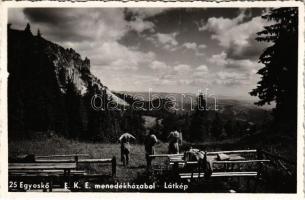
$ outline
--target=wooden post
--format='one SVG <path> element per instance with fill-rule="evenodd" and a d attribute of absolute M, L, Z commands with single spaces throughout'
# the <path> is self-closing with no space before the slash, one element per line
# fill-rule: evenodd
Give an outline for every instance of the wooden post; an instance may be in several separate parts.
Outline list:
<path fill-rule="evenodd" d="M 70 173 L 70 169 L 67 170 L 68 184 L 70 188 L 71 186 L 71 180 Z"/>
<path fill-rule="evenodd" d="M 257 169 L 258 175 L 257 177 L 260 178 L 263 170 L 263 162 L 259 162 L 257 163 L 258 167 Z M 257 157 L 258 155 L 258 159 L 263 159 L 263 152 L 260 150 L 258 150 Z"/>
<path fill-rule="evenodd" d="M 112 176 L 115 177 L 116 175 L 116 158 L 114 155 L 111 162 L 112 164 Z"/>
<path fill-rule="evenodd" d="M 263 166 L 263 164 L 264 163 L 260 162 L 258 163 L 257 164 L 257 177 L 256 177 L 253 189 L 253 192 L 255 192 L 259 183 L 261 178 L 261 174 L 263 169 L 262 170 Z M 260 149 L 258 149 L 257 154 L 257 159 L 262 159 L 264 158 L 263 151 Z"/>
<path fill-rule="evenodd" d="M 263 153 L 261 149 L 258 149 L 257 154 L 257 159 L 263 159 Z"/>
<path fill-rule="evenodd" d="M 177 178 L 175 177 L 179 175 L 179 162 L 175 161 L 174 160 L 173 169 L 173 177 Z"/>
<path fill-rule="evenodd" d="M 251 192 L 249 191 L 251 191 L 250 188 L 250 177 L 248 177 L 247 180 L 247 191 Z"/>
<path fill-rule="evenodd" d="M 53 177 L 50 177 L 50 181 L 49 185 L 50 183 L 49 188 L 50 186 L 49 191 L 52 192 L 53 188 Z"/>
<path fill-rule="evenodd" d="M 75 158 L 76 168 L 77 170 L 78 168 L 78 156 L 77 155 L 73 158 Z"/>
<path fill-rule="evenodd" d="M 47 182 L 46 177 L 43 177 L 43 183 L 46 184 Z M 44 187 L 43 192 L 47 192 L 47 189 L 45 188 Z"/>
<path fill-rule="evenodd" d="M 198 179 L 200 179 L 200 176 L 201 172 L 203 169 L 202 170 L 203 166 L 202 167 L 203 163 L 203 160 L 199 158 L 198 163 Z"/>

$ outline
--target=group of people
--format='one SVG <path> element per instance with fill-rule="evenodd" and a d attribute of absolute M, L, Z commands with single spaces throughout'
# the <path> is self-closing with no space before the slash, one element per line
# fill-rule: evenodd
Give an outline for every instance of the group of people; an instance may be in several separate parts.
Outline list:
<path fill-rule="evenodd" d="M 147 162 L 147 166 L 148 170 L 151 166 L 151 164 L 152 158 L 149 156 L 155 154 L 155 146 L 158 142 L 158 140 L 153 130 L 150 130 L 146 137 L 144 142 L 145 150 L 145 157 Z M 124 166 L 126 166 L 129 164 L 130 144 L 131 141 L 136 139 L 134 136 L 128 133 L 124 133 L 119 138 L 121 150 L 121 160 Z M 179 152 L 179 146 L 181 145 L 182 141 L 182 133 L 179 131 L 175 130 L 169 133 L 168 140 L 169 143 L 168 148 L 168 154 L 178 154 Z"/>

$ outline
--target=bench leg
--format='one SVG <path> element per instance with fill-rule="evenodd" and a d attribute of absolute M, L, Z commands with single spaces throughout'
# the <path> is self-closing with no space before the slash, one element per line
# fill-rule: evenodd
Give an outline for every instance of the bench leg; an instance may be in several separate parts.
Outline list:
<path fill-rule="evenodd" d="M 259 176 L 257 176 L 254 181 L 255 181 L 253 189 L 253 192 L 256 192 L 257 188 L 258 185 L 260 180 Z"/>
<path fill-rule="evenodd" d="M 44 176 L 42 180 L 42 181 L 44 185 L 48 182 Z M 43 192 L 47 192 L 47 188 L 46 190 L 44 187 Z"/>
<path fill-rule="evenodd" d="M 49 191 L 52 192 L 53 186 L 53 178 L 51 176 L 49 184 L 50 185 L 49 188 L 50 186 Z"/>
<path fill-rule="evenodd" d="M 251 177 L 247 178 L 247 191 L 249 191 L 250 187 L 250 178 Z"/>
<path fill-rule="evenodd" d="M 116 158 L 114 155 L 111 162 L 112 162 L 112 177 L 115 177 L 116 175 Z"/>
<path fill-rule="evenodd" d="M 71 187 L 71 183 L 70 170 L 67 171 L 68 175 L 67 173 L 69 187 Z"/>
<path fill-rule="evenodd" d="M 68 182 L 68 186 L 71 187 L 70 178 L 70 170 L 69 169 L 65 169 L 64 172 L 64 180 Z"/>

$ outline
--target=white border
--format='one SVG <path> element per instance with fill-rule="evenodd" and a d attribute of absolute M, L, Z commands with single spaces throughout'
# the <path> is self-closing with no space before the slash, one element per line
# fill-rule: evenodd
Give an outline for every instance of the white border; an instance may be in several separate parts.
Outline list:
<path fill-rule="evenodd" d="M 303 77 L 304 71 L 304 5 L 302 2 L 290 1 L 268 1 L 246 2 L 223 2 L 219 3 L 213 2 L 116 2 L 98 2 L 94 1 L 84 2 L 58 2 L 54 1 L 32 2 L 21 1 L 19 2 L 0 2 L 1 8 L 1 28 L 0 71 L 1 75 L 0 86 L 0 111 L 1 115 L 0 122 L 1 131 L 0 140 L 0 167 L 0 199 L 39 199 L 43 198 L 54 199 L 72 199 L 79 198 L 94 199 L 98 198 L 107 199 L 123 199 L 128 200 L 139 199 L 143 200 L 150 199 L 165 199 L 172 198 L 178 200 L 185 200 L 185 198 L 200 199 L 202 200 L 207 199 L 256 199 L 273 199 L 282 200 L 304 199 L 304 150 L 304 81 Z M 298 115 L 297 158 L 297 194 L 249 194 L 207 193 L 186 193 L 188 194 L 180 193 L 171 194 L 165 193 L 98 193 L 100 192 L 92 193 L 87 192 L 83 193 L 23 193 L 7 192 L 8 184 L 7 169 L 8 165 L 7 126 L 7 100 L 7 81 L 8 74 L 6 70 L 7 66 L 7 52 L 6 48 L 7 44 L 7 9 L 11 7 L 293 7 L 299 7 L 299 39 L 298 82 Z"/>

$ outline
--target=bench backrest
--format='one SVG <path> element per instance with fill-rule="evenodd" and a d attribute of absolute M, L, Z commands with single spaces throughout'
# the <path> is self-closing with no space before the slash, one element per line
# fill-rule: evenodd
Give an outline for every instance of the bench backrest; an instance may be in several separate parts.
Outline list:
<path fill-rule="evenodd" d="M 76 169 L 76 163 L 9 163 L 8 168 L 10 170 L 39 170 L 50 169 L 57 170 L 55 169 L 63 170 L 67 170 Z"/>
<path fill-rule="evenodd" d="M 87 156 L 87 154 L 72 154 L 68 155 L 59 155 L 39 156 L 35 156 L 35 160 L 34 162 L 24 163 L 9 163 L 9 170 L 17 169 L 24 170 L 42 170 L 46 169 L 55 170 L 57 169 L 62 170 L 70 170 L 75 169 L 77 168 L 79 163 L 109 163 L 111 164 L 111 168 L 112 176 L 116 176 L 116 159 L 115 155 L 113 158 L 98 159 L 82 158 L 78 158 L 78 156 Z M 74 156 L 74 158 L 72 157 L 70 156 Z"/>
<path fill-rule="evenodd" d="M 52 155 L 37 155 L 34 157 L 39 159 L 43 158 L 73 158 L 77 156 L 78 157 L 89 157 L 89 154 L 56 154 Z"/>

